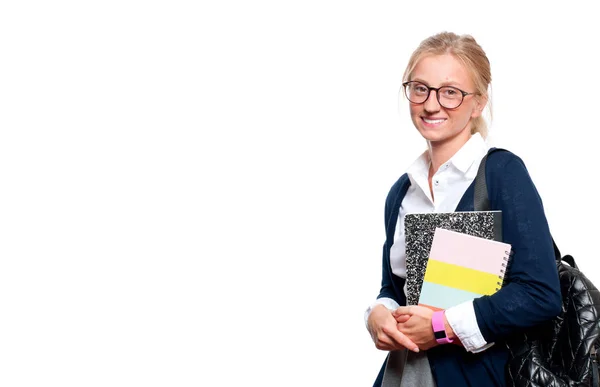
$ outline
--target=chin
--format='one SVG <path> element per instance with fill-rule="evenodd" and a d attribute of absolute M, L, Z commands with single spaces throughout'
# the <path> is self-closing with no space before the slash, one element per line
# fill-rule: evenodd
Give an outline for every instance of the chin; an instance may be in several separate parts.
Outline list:
<path fill-rule="evenodd" d="M 456 144 L 458 143 L 463 144 L 467 141 L 469 137 L 465 138 L 459 133 L 433 133 L 421 132 L 421 134 L 429 143 L 438 145 L 445 144 Z"/>
<path fill-rule="evenodd" d="M 443 141 L 449 138 L 448 134 L 438 129 L 434 130 L 430 129 L 420 128 L 418 130 L 422 137 L 426 140 L 432 142 L 436 142 Z"/>

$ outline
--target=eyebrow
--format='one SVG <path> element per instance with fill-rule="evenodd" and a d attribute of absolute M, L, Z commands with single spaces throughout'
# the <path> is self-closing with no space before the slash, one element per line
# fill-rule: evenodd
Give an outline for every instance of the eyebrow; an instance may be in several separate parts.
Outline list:
<path fill-rule="evenodd" d="M 459 88 L 462 87 L 459 83 L 452 81 L 448 82 L 442 82 L 438 87 L 451 86 Z M 431 85 L 427 82 L 419 78 L 415 78 L 411 80 L 414 81 L 416 81 L 424 84 L 431 87 Z"/>

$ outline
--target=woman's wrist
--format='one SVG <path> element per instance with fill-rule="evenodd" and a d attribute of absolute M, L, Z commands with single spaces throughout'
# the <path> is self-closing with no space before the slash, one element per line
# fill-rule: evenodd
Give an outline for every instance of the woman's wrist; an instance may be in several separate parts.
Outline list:
<path fill-rule="evenodd" d="M 434 311 L 431 317 L 431 324 L 436 342 L 439 344 L 449 344 L 453 342 L 452 338 L 448 334 L 447 321 L 445 317 L 445 310 Z"/>
<path fill-rule="evenodd" d="M 448 321 L 446 316 L 444 312 L 444 314 L 443 317 L 445 330 L 446 332 L 447 337 L 451 340 L 458 339 L 458 338 L 452 328 Z"/>
<path fill-rule="evenodd" d="M 451 340 L 452 340 L 454 345 L 455 344 L 461 346 L 462 346 L 462 343 L 459 338 L 454 331 L 452 327 L 449 323 L 447 319 L 445 312 L 444 314 L 444 325 L 447 337 Z"/>

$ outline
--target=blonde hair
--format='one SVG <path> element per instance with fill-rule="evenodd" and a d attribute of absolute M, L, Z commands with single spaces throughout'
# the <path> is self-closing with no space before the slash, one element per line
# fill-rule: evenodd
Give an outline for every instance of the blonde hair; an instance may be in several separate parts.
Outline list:
<path fill-rule="evenodd" d="M 488 96 L 488 107 L 491 120 L 492 115 L 491 106 L 491 99 L 488 95 L 488 88 L 491 88 L 491 72 L 489 60 L 481 47 L 471 35 L 459 35 L 449 32 L 442 32 L 423 40 L 411 56 L 403 76 L 403 82 L 409 81 L 413 71 L 420 59 L 426 56 L 433 55 L 437 55 L 450 54 L 462 62 L 470 74 L 475 86 L 474 93 L 480 96 Z M 472 120 L 471 133 L 473 134 L 479 132 L 485 139 L 488 132 L 487 125 L 482 114 Z"/>

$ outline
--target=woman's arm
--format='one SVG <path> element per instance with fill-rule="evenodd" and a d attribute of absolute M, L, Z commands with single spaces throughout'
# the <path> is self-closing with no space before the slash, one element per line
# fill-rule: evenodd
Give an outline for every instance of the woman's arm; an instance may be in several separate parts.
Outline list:
<path fill-rule="evenodd" d="M 405 279 L 395 276 L 392 272 L 389 253 L 391 247 L 394 242 L 394 236 L 397 225 L 400 205 L 410 184 L 407 174 L 403 174 L 395 183 L 390 190 L 386 198 L 384 216 L 384 222 L 386 239 L 382 251 L 382 276 L 380 292 L 377 298 L 390 298 L 400 305 L 406 305 L 406 300 L 402 290 L 404 285 Z"/>
<path fill-rule="evenodd" d="M 386 241 L 383 246 L 382 257 L 382 274 L 381 289 L 376 301 L 365 313 L 365 321 L 368 329 L 378 349 L 387 350 L 395 350 L 407 348 L 417 352 L 419 347 L 397 329 L 396 321 L 392 314 L 392 310 L 405 303 L 404 294 L 400 291 L 404 284 L 404 279 L 397 277 L 392 273 L 389 255 L 390 248 L 394 240 L 394 233 L 397 221 L 400 203 L 408 187 L 408 178 L 405 173 L 393 186 L 387 196 L 385 207 L 384 222 L 386 233 Z"/>
<path fill-rule="evenodd" d="M 540 197 L 521 159 L 509 152 L 496 152 L 487 159 L 488 169 L 486 176 L 492 209 L 502 210 L 503 240 L 512 245 L 513 255 L 507 274 L 508 283 L 493 295 L 477 298 L 473 302 L 478 325 L 483 336 L 488 343 L 507 336 L 517 331 L 537 325 L 553 318 L 561 312 L 561 296 L 552 240 Z"/>

